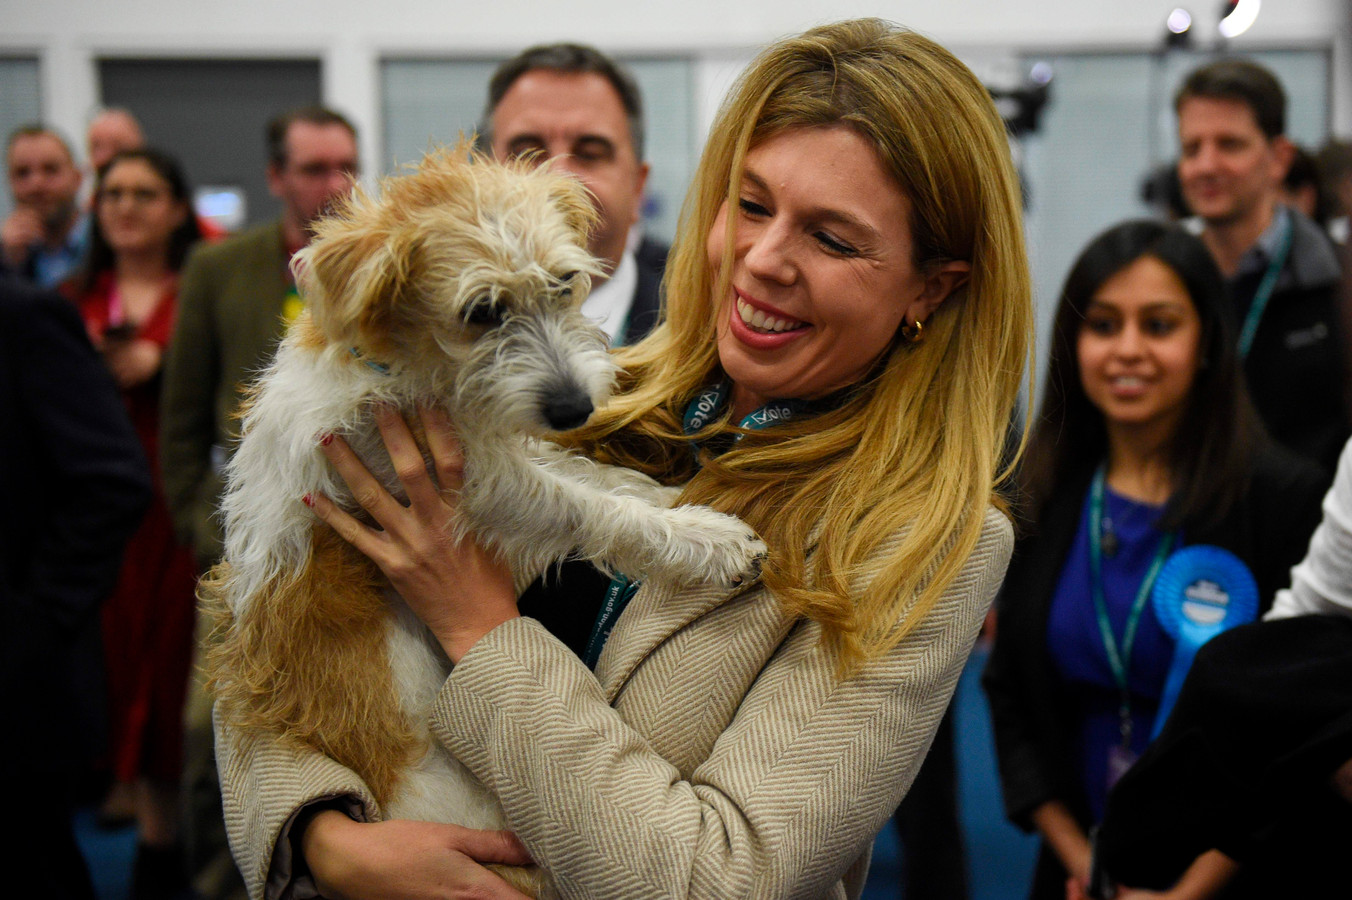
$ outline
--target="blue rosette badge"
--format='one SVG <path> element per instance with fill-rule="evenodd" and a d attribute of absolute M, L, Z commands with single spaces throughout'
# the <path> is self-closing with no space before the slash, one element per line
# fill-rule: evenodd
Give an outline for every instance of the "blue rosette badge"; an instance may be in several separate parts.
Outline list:
<path fill-rule="evenodd" d="M 1226 630 L 1254 620 L 1258 614 L 1259 594 L 1256 581 L 1245 563 L 1228 550 L 1212 545 L 1193 545 L 1177 551 L 1164 563 L 1152 591 L 1152 604 L 1156 617 L 1167 634 L 1175 640 L 1175 651 L 1151 736 L 1152 740 L 1157 736 L 1174 705 L 1195 655 L 1204 643 Z"/>

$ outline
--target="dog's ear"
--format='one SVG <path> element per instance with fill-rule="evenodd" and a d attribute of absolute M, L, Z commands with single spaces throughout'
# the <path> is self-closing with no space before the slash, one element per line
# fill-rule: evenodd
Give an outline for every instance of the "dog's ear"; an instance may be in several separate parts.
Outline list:
<path fill-rule="evenodd" d="M 388 228 L 369 221 L 358 204 L 346 205 L 335 214 L 319 223 L 314 241 L 294 257 L 292 269 L 315 323 L 327 339 L 337 344 L 354 346 L 377 353 L 389 342 L 394 313 L 406 285 L 411 262 L 407 248 L 401 248 Z"/>
<path fill-rule="evenodd" d="M 563 213 L 567 224 L 578 236 L 582 245 L 586 246 L 588 237 L 599 222 L 599 217 L 586 189 L 574 178 L 560 177 L 555 179 L 552 194 L 552 200 Z"/>

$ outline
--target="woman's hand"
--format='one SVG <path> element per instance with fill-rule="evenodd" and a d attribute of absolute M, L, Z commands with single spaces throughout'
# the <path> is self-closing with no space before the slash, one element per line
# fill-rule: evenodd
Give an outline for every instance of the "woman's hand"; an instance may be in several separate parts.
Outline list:
<path fill-rule="evenodd" d="M 333 809 L 315 815 L 302 836 L 302 852 L 321 895 L 332 900 L 424 900 L 428 898 L 472 897 L 487 900 L 529 900 L 523 895 L 481 864 L 529 865 L 533 860 L 511 832 L 474 830 L 451 825 L 403 820 L 362 824 Z"/>
<path fill-rule="evenodd" d="M 374 561 L 402 597 L 439 640 L 452 662 L 458 662 L 474 643 L 498 625 L 519 615 L 512 575 L 505 565 L 470 537 L 460 541 L 455 540 L 455 497 L 463 484 L 463 459 L 449 419 L 440 410 L 419 410 L 436 473 L 434 481 L 404 419 L 388 407 L 376 411 L 376 421 L 400 481 L 410 501 L 407 507 L 398 501 L 374 478 L 344 441 L 331 435 L 322 440 L 322 451 L 346 483 L 359 505 L 373 517 L 379 529 L 362 523 L 319 494 L 304 498 L 317 515 L 353 546 Z"/>
<path fill-rule="evenodd" d="M 128 340 L 105 342 L 103 349 L 106 362 L 118 386 L 123 389 L 131 388 L 147 382 L 159 372 L 163 361 L 163 348 L 153 341 L 137 338 Z"/>

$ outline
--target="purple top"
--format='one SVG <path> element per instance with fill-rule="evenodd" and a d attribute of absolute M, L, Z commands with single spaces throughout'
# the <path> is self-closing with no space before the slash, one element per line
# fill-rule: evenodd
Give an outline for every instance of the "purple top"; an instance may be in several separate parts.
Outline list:
<path fill-rule="evenodd" d="M 1047 627 L 1047 644 L 1054 667 L 1067 686 L 1073 704 L 1070 719 L 1075 725 L 1073 756 L 1079 761 L 1080 778 L 1094 822 L 1102 818 L 1108 790 L 1108 757 L 1121 742 L 1119 719 L 1120 697 L 1096 619 L 1090 581 L 1089 521 L 1090 497 L 1087 491 L 1077 530 L 1054 592 Z M 1155 556 L 1163 534 L 1154 526 L 1163 508 L 1135 501 L 1104 489 L 1104 532 L 1111 530 L 1117 545 L 1112 555 L 1105 549 L 1102 565 L 1104 596 L 1113 633 L 1120 647 L 1132 604 Z M 1127 671 L 1133 727 L 1130 746 L 1133 759 L 1146 748 L 1175 647 L 1147 602 L 1139 624 Z"/>

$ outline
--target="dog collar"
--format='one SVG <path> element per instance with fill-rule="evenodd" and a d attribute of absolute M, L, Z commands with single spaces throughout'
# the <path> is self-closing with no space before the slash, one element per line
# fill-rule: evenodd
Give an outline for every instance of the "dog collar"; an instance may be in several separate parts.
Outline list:
<path fill-rule="evenodd" d="M 369 368 L 378 374 L 386 376 L 390 375 L 391 369 L 389 365 L 377 361 L 366 357 L 365 354 L 356 347 L 351 347 L 350 352 L 353 357 L 362 362 Z"/>

